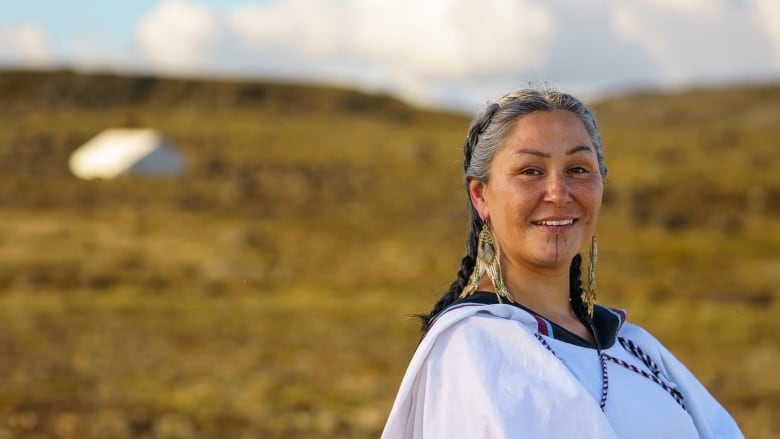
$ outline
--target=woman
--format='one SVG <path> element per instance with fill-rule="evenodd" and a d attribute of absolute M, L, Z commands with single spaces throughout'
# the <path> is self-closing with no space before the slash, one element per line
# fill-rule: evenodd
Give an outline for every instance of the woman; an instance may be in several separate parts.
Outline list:
<path fill-rule="evenodd" d="M 595 233 L 606 172 L 601 139 L 593 116 L 574 96 L 550 90 L 523 90 L 506 95 L 488 108 L 473 122 L 464 145 L 464 175 L 471 206 L 471 228 L 458 277 L 423 321 L 424 335 L 403 380 L 382 438 L 726 438 L 743 437 L 733 419 L 679 361 L 645 330 L 625 322 L 624 312 L 593 304 L 596 251 Z M 582 248 L 589 255 L 585 288 L 580 279 Z"/>

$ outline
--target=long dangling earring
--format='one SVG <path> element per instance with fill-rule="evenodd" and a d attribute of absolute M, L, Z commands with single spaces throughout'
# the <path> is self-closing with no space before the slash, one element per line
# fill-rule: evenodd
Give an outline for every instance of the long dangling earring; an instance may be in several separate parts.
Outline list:
<path fill-rule="evenodd" d="M 479 282 L 485 273 L 491 278 L 492 284 L 497 295 L 499 303 L 503 303 L 502 298 L 510 302 L 514 302 L 503 281 L 500 262 L 500 253 L 495 243 L 486 220 L 479 235 L 475 267 L 468 284 L 460 295 L 461 298 L 469 296 L 475 292 Z"/>
<path fill-rule="evenodd" d="M 598 256 L 596 237 L 594 233 L 592 237 L 589 256 L 587 279 L 587 286 L 582 292 L 581 297 L 587 308 L 588 315 L 592 318 L 593 314 L 594 305 L 596 298 L 595 282 L 596 284 L 595 268 Z"/>

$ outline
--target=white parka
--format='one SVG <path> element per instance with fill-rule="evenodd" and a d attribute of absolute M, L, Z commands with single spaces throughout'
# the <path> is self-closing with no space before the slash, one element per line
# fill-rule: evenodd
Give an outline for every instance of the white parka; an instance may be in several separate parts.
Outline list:
<path fill-rule="evenodd" d="M 420 344 L 409 365 L 382 435 L 382 439 L 482 438 L 486 439 L 555 438 L 653 439 L 660 438 L 743 438 L 741 432 L 733 419 L 690 372 L 665 348 L 645 330 L 627 323 L 620 325 L 617 336 L 633 341 L 658 365 L 663 381 L 684 395 L 684 409 L 669 392 L 653 381 L 616 363 L 607 363 L 608 389 L 605 411 L 599 405 L 603 379 L 602 367 L 595 349 L 568 344 L 539 333 L 539 317 L 515 306 L 504 304 L 461 304 L 448 310 L 439 316 Z M 616 342 L 602 351 L 644 370 L 648 367 Z"/>

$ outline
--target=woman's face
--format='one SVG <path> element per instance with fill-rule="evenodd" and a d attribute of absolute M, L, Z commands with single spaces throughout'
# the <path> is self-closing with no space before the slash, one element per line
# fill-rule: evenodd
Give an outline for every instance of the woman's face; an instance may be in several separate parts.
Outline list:
<path fill-rule="evenodd" d="M 599 170 L 596 152 L 584 125 L 577 115 L 569 111 L 556 110 L 535 112 L 518 119 L 505 138 L 504 143 L 490 165 L 488 182 L 470 181 L 469 194 L 482 219 L 488 219 L 501 253 L 503 267 L 521 266 L 543 268 L 555 268 L 568 267 L 572 258 L 588 243 L 595 230 L 602 197 L 603 183 Z"/>

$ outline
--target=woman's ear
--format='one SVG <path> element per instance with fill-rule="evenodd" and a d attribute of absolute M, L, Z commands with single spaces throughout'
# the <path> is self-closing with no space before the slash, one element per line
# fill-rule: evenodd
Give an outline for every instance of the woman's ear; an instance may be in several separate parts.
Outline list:
<path fill-rule="evenodd" d="M 470 179 L 468 182 L 468 191 L 471 202 L 474 207 L 483 221 L 487 220 L 489 216 L 489 212 L 486 199 L 485 194 L 487 188 L 486 183 L 475 179 Z"/>

